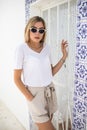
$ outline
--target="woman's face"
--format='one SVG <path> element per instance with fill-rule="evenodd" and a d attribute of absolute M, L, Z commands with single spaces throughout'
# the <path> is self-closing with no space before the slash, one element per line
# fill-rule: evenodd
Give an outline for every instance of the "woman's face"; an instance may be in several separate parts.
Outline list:
<path fill-rule="evenodd" d="M 42 22 L 36 22 L 38 23 L 34 23 L 36 24 L 30 28 L 30 42 L 39 43 L 42 39 L 45 32 L 44 27 Z"/>

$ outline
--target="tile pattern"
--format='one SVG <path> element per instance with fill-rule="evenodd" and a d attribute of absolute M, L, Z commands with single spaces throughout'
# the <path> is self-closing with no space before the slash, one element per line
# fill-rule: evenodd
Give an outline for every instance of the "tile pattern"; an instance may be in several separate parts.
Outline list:
<path fill-rule="evenodd" d="M 73 126 L 72 130 L 87 130 L 86 126 L 87 124 L 87 0 L 78 0 L 77 3 L 77 29 L 76 46 L 76 56 L 75 73 L 75 84 L 74 95 L 74 99 L 73 116 L 73 123 L 72 128 Z"/>
<path fill-rule="evenodd" d="M 30 13 L 30 4 L 36 1 L 37 0 L 25 0 L 25 22 L 26 24 L 29 19 Z"/>

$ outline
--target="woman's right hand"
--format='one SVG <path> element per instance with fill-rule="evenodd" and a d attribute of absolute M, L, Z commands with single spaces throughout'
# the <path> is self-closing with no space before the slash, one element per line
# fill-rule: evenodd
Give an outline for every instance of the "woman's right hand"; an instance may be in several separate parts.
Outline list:
<path fill-rule="evenodd" d="M 69 46 L 68 45 L 67 41 L 62 40 L 61 45 L 61 49 L 63 56 L 64 60 L 67 58 L 68 54 L 67 49 L 65 49 Z"/>

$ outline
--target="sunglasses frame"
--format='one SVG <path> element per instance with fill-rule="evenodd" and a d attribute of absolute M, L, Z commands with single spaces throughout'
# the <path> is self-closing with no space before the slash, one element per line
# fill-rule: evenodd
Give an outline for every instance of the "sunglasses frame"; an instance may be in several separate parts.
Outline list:
<path fill-rule="evenodd" d="M 30 30 L 32 33 L 40 32 L 38 33 L 43 34 L 47 31 L 44 29 L 39 28 L 31 27 Z M 31 30 L 33 29 L 37 30 L 35 32 Z M 43 32 L 41 32 L 39 31 L 43 30 Z"/>

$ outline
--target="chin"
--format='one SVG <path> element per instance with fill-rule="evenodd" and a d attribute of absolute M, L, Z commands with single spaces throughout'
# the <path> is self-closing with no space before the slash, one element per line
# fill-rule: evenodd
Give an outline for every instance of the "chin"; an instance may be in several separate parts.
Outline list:
<path fill-rule="evenodd" d="M 41 41 L 39 40 L 34 40 L 35 43 L 39 43 Z"/>

